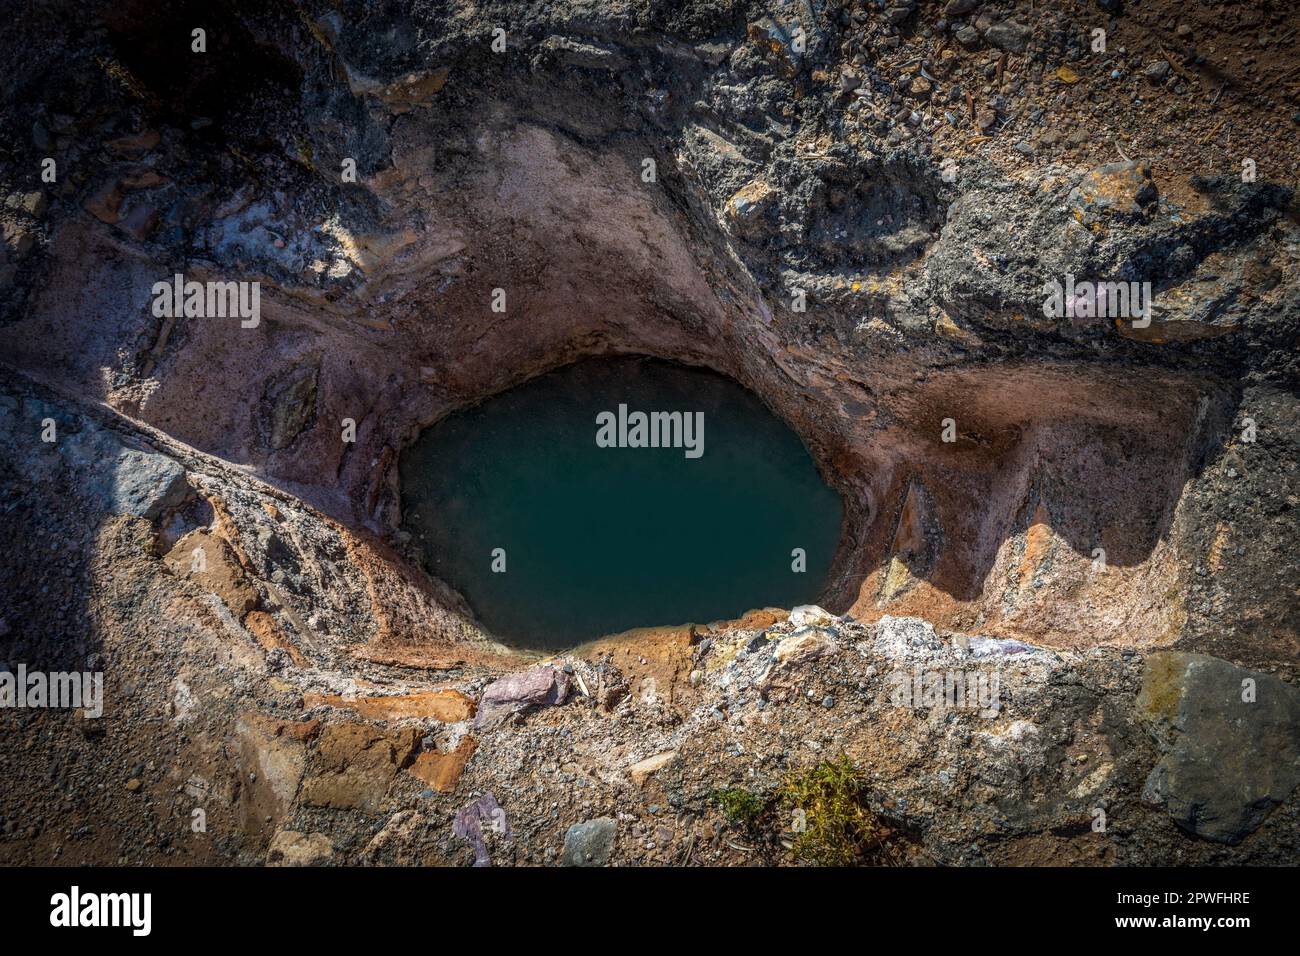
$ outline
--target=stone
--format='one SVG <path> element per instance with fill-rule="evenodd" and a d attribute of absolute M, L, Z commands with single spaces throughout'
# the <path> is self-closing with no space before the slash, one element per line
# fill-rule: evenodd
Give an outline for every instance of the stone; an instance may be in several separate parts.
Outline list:
<path fill-rule="evenodd" d="M 330 862 L 333 857 L 334 848 L 330 839 L 323 834 L 304 834 L 296 831 L 280 830 L 274 836 L 269 847 L 266 861 L 268 866 L 284 867 L 317 866 Z"/>
<path fill-rule="evenodd" d="M 564 846 L 561 858 L 561 866 L 579 866 L 602 867 L 608 863 L 613 847 L 617 829 L 617 822 L 612 818 L 605 817 L 572 825 L 565 834 Z"/>
<path fill-rule="evenodd" d="M 984 39 L 992 45 L 1010 52 L 1023 53 L 1027 47 L 1032 30 L 1029 27 L 1014 21 L 1008 20 L 995 23 L 984 32 Z"/>
<path fill-rule="evenodd" d="M 242 830 L 251 835 L 263 833 L 287 815 L 299 790 L 306 762 L 306 744 L 319 729 L 319 721 L 300 722 L 286 721 L 259 714 L 246 714 L 238 719 L 235 726 L 240 784 L 237 816 Z"/>
<path fill-rule="evenodd" d="M 1178 826 L 1207 840 L 1235 845 L 1259 827 L 1276 807 L 1288 798 L 1300 782 L 1300 690 L 1271 675 L 1249 671 L 1208 655 L 1180 652 L 1159 652 L 1148 656 L 1136 710 L 1163 752 L 1144 785 L 1143 798 L 1149 804 L 1163 805 Z"/>
<path fill-rule="evenodd" d="M 546 38 L 541 44 L 541 48 L 553 54 L 560 63 L 581 69 L 615 71 L 619 71 L 627 68 L 627 60 L 613 49 L 593 43 L 555 35 Z"/>
<path fill-rule="evenodd" d="M 304 694 L 303 709 L 308 710 L 321 706 L 350 710 L 365 720 L 374 721 L 386 721 L 410 718 L 437 720 L 448 724 L 467 720 L 475 715 L 475 703 L 470 697 L 452 688 L 411 694 L 347 699 L 341 696 L 311 692 Z"/>
<path fill-rule="evenodd" d="M 106 513 L 132 515 L 154 521 L 186 500 L 191 494 L 184 468 L 171 458 L 153 451 L 124 445 L 111 432 L 93 425 L 88 425 L 60 442 L 64 461 L 78 473 L 80 491 L 87 500 Z"/>
<path fill-rule="evenodd" d="M 304 667 L 309 666 L 309 661 L 287 635 L 272 613 L 260 610 L 252 610 L 244 618 L 243 625 L 254 638 L 263 650 L 269 652 L 277 650 L 284 651 L 295 666 Z"/>
<path fill-rule="evenodd" d="M 970 13 L 979 6 L 980 0 L 950 0 L 945 6 L 943 12 L 945 17 L 952 17 L 961 16 Z"/>
<path fill-rule="evenodd" d="M 49 201 L 47 196 L 44 192 L 38 190 L 25 193 L 15 194 L 16 206 L 29 215 L 38 219 L 43 217 L 49 206 Z"/>
<path fill-rule="evenodd" d="M 104 223 L 111 225 L 118 223 L 119 213 L 123 197 L 118 180 L 112 180 L 104 185 L 83 203 L 85 210 Z"/>
<path fill-rule="evenodd" d="M 136 241 L 142 242 L 149 238 L 155 231 L 160 218 L 160 213 L 156 208 L 146 205 L 135 205 L 127 215 L 117 224 Z"/>
<path fill-rule="evenodd" d="M 289 447 L 314 417 L 319 373 L 319 365 L 309 364 L 292 369 L 284 376 L 269 384 L 264 398 L 265 432 L 271 449 L 280 450 Z"/>
<path fill-rule="evenodd" d="M 164 558 L 165 563 L 177 575 L 192 581 L 218 596 L 236 617 L 241 619 L 256 607 L 259 599 L 257 591 L 249 581 L 232 550 L 224 540 L 201 529 L 196 529 L 183 536 Z"/>
<path fill-rule="evenodd" d="M 772 230 L 766 222 L 768 212 L 775 206 L 779 194 L 770 184 L 763 180 L 756 180 L 743 187 L 730 197 L 725 206 L 724 214 L 733 231 L 742 236 L 753 238 L 761 237 Z"/>
<path fill-rule="evenodd" d="M 453 835 L 470 843 L 475 855 L 474 867 L 490 866 L 491 862 L 483 832 L 485 826 L 497 836 L 503 839 L 512 839 L 513 835 L 507 814 L 499 805 L 494 793 L 489 791 L 477 800 L 462 808 L 453 820 Z"/>
<path fill-rule="evenodd" d="M 1116 217 L 1133 220 L 1144 216 L 1148 208 L 1156 201 L 1158 194 L 1149 165 L 1138 160 L 1103 165 L 1087 173 L 1078 186 L 1070 192 L 1068 201 L 1077 220 L 1087 226 L 1106 217 Z"/>
<path fill-rule="evenodd" d="M 828 626 L 834 624 L 837 618 L 817 605 L 801 605 L 792 609 L 788 619 L 789 623 L 797 627 L 816 626 Z"/>
<path fill-rule="evenodd" d="M 562 670 L 549 666 L 541 666 L 528 671 L 517 672 L 498 679 L 486 688 L 479 702 L 475 726 L 480 728 L 496 726 L 512 716 L 540 706 L 549 706 L 563 703 L 567 696 L 569 688 L 569 678 Z"/>
<path fill-rule="evenodd" d="M 454 750 L 447 753 L 435 751 L 427 751 L 420 754 L 407 771 L 427 784 L 431 789 L 441 793 L 450 793 L 454 791 L 467 763 L 477 748 L 477 743 L 473 738 L 465 737 Z"/>
<path fill-rule="evenodd" d="M 894 26 L 901 26 L 911 15 L 915 8 L 914 4 L 897 4 L 886 8 L 884 15 L 886 20 Z"/>
<path fill-rule="evenodd" d="M 835 631 L 818 627 L 807 627 L 795 632 L 781 640 L 776 649 L 776 658 L 778 663 L 788 666 L 798 666 L 820 658 L 832 655 L 838 652 L 839 646 L 835 639 Z"/>
<path fill-rule="evenodd" d="M 676 750 L 659 753 L 636 763 L 628 767 L 628 775 L 637 786 L 644 786 L 648 779 L 658 771 L 672 762 L 678 754 Z"/>
<path fill-rule="evenodd" d="M 954 37 L 962 47 L 968 50 L 977 50 L 981 44 L 981 37 L 977 30 L 972 26 L 968 24 L 955 31 Z"/>
<path fill-rule="evenodd" d="M 414 728 L 387 730 L 361 723 L 330 724 L 320 732 L 311 774 L 303 782 L 301 800 L 307 805 L 343 809 L 357 809 L 372 813 L 380 812 L 389 787 L 396 773 L 410 762 L 419 736 Z"/>
<path fill-rule="evenodd" d="M 1164 82 L 1169 75 L 1171 68 L 1169 61 L 1161 59 L 1150 63 L 1144 68 L 1144 75 L 1147 80 L 1153 84 L 1158 85 Z"/>
<path fill-rule="evenodd" d="M 107 150 L 119 156 L 140 157 L 153 149 L 159 144 L 161 137 L 159 132 L 155 130 L 145 130 L 139 133 L 127 135 L 110 140 L 104 144 Z"/>

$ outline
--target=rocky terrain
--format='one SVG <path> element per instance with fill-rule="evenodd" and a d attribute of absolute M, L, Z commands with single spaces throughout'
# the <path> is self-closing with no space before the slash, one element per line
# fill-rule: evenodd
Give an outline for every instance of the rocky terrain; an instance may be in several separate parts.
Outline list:
<path fill-rule="evenodd" d="M 826 862 L 826 805 L 800 795 L 837 786 L 855 809 L 854 860 L 910 865 L 1287 863 L 1300 845 L 1300 580 L 1297 367 L 1300 290 L 1294 163 L 1299 12 L 1284 3 L 740 2 L 182 2 L 62 0 L 15 13 L 0 41 L 8 66 L 0 115 L 0 594 L 0 664 L 104 674 L 104 714 L 0 707 L 0 863 L 745 865 Z M 820 608 L 756 609 L 741 619 L 617 634 L 547 660 L 506 648 L 478 626 L 461 598 L 426 572 L 403 520 L 397 455 L 425 426 L 454 410 L 580 357 L 639 353 L 717 369 L 754 390 L 799 433 L 847 507 L 842 543 Z M 1044 284 L 1078 281 L 1151 283 L 1150 321 L 1047 315 Z M 257 318 L 160 315 L 155 284 L 185 280 L 260 283 Z"/>

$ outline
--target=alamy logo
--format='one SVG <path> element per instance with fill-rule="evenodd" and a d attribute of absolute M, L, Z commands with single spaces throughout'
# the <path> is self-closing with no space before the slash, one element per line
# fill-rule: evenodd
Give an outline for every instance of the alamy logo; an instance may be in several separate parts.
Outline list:
<path fill-rule="evenodd" d="M 187 282 L 182 273 L 176 273 L 171 282 L 161 281 L 153 285 L 153 316 L 161 318 L 215 318 L 238 317 L 242 328 L 256 328 L 260 321 L 260 282 L 210 281 L 203 283 L 192 280 Z"/>
<path fill-rule="evenodd" d="M 1100 319 L 1131 319 L 1133 328 L 1146 328 L 1151 324 L 1152 302 L 1150 282 L 1075 282 L 1074 274 L 1066 274 L 1064 286 L 1054 278 L 1042 287 L 1046 297 L 1043 307 L 1044 316 L 1051 318 L 1069 317 L 1080 325 L 1079 320 Z"/>
<path fill-rule="evenodd" d="M 602 448 L 685 448 L 685 458 L 696 459 L 703 455 L 704 412 L 628 412 L 627 404 L 619 404 L 617 414 L 610 411 L 600 412 L 595 419 L 597 425 L 596 444 Z"/>
<path fill-rule="evenodd" d="M 16 673 L 8 670 L 0 671 L 0 708 L 25 708 L 84 709 L 84 716 L 89 719 L 99 718 L 103 712 L 103 674 L 99 672 L 54 672 L 28 671 L 24 664 L 19 664 Z"/>
<path fill-rule="evenodd" d="M 148 936 L 151 931 L 151 893 L 81 893 L 78 886 L 73 885 L 69 893 L 56 893 L 51 898 L 50 925 L 56 927 L 130 927 L 136 937 Z"/>

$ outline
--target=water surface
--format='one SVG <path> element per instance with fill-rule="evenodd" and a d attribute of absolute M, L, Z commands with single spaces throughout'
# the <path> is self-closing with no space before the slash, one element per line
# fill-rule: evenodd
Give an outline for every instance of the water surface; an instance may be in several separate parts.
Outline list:
<path fill-rule="evenodd" d="M 422 538 L 431 572 L 461 591 L 484 626 L 507 644 L 557 650 L 632 627 L 704 622 L 733 617 L 756 607 L 815 602 L 827 576 L 840 530 L 842 501 L 823 481 L 800 438 L 753 394 L 725 376 L 650 359 L 589 360 L 557 370 L 431 425 L 403 455 L 400 463 L 405 527 Z M 703 441 L 687 447 L 602 447 L 596 442 L 601 412 L 617 418 L 620 403 L 627 411 L 703 413 Z M 795 548 L 806 551 L 806 571 L 793 571 Z M 685 418 L 675 435 L 684 442 L 688 436 Z"/>

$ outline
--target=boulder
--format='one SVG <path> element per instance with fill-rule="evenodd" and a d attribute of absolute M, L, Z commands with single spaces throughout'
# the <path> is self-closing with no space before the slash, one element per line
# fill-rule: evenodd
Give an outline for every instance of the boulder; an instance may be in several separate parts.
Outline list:
<path fill-rule="evenodd" d="M 1276 806 L 1288 798 L 1300 781 L 1300 690 L 1273 676 L 1249 671 L 1208 655 L 1162 651 L 1149 656 L 1137 702 L 1138 712 L 1164 753 L 1147 778 L 1142 798 L 1148 803 L 1163 806 L 1180 827 L 1205 839 L 1235 845 L 1260 826 Z"/>
<path fill-rule="evenodd" d="M 569 688 L 569 677 L 562 670 L 549 666 L 542 666 L 529 670 L 510 674 L 495 681 L 486 688 L 479 702 L 475 726 L 480 728 L 497 726 L 512 716 L 536 707 L 563 703 L 567 696 Z"/>

